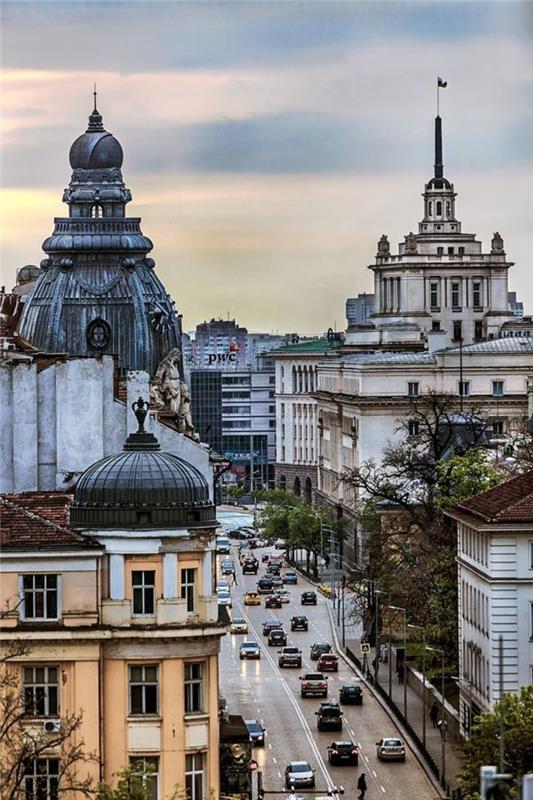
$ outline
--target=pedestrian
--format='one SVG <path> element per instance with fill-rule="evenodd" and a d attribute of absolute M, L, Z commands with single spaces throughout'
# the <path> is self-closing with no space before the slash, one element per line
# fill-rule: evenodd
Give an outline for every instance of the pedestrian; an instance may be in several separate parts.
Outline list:
<path fill-rule="evenodd" d="M 441 739 L 445 739 L 446 732 L 447 728 L 447 723 L 446 719 L 439 719 L 437 725 L 439 729 L 441 737 Z"/>
<path fill-rule="evenodd" d="M 434 701 L 430 709 L 429 713 L 433 728 L 437 728 L 437 723 L 439 712 L 439 707 L 437 703 L 437 701 Z"/>
<path fill-rule="evenodd" d="M 400 684 L 403 684 L 404 680 L 404 666 L 402 662 L 401 661 L 397 668 L 398 680 Z"/>
<path fill-rule="evenodd" d="M 235 568 L 232 572 L 232 585 L 236 585 L 237 584 L 236 573 Z"/>
<path fill-rule="evenodd" d="M 357 786 L 359 793 L 359 800 L 364 800 L 367 789 L 367 785 L 365 775 L 364 773 L 361 773 L 358 779 Z"/>

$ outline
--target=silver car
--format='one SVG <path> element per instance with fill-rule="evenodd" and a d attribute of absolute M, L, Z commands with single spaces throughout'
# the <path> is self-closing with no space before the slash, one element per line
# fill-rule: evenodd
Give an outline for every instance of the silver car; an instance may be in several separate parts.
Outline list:
<path fill-rule="evenodd" d="M 308 787 L 314 788 L 315 784 L 315 773 L 308 762 L 304 761 L 294 761 L 289 763 L 285 770 L 285 785 L 288 790 L 293 787 L 298 788 Z"/>
<path fill-rule="evenodd" d="M 217 594 L 218 596 L 218 605 L 227 607 L 232 608 L 232 601 L 231 596 L 229 591 L 223 590 L 219 590 Z"/>
<path fill-rule="evenodd" d="M 377 759 L 383 761 L 394 760 L 405 761 L 405 746 L 400 739 L 393 737 L 386 737 L 381 739 L 376 743 L 377 749 Z"/>

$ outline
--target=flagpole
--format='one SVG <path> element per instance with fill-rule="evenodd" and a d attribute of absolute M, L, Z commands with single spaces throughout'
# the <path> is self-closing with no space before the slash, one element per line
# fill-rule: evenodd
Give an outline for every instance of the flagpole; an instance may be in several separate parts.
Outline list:
<path fill-rule="evenodd" d="M 439 81 L 437 77 L 437 115 L 438 117 L 440 112 L 440 108 L 439 99 L 440 101 L 439 94 Z"/>

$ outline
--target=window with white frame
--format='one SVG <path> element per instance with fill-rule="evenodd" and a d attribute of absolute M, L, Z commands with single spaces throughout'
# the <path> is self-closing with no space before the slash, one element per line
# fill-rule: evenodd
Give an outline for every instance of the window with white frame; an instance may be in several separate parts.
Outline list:
<path fill-rule="evenodd" d="M 204 697 L 203 684 L 204 678 L 205 662 L 185 662 L 185 679 L 184 683 L 185 689 L 185 713 L 192 713 L 204 711 Z"/>
<path fill-rule="evenodd" d="M 136 570 L 132 572 L 132 596 L 133 614 L 141 616 L 154 614 L 155 582 L 155 571 L 149 570 Z"/>
<path fill-rule="evenodd" d="M 24 779 L 24 800 L 58 800 L 59 796 L 59 785 L 60 763 L 58 758 L 34 758 L 28 760 L 26 764 Z"/>
<path fill-rule="evenodd" d="M 470 395 L 470 381 L 460 381 L 459 384 L 459 395 L 464 397 Z"/>
<path fill-rule="evenodd" d="M 185 787 L 188 800 L 204 800 L 205 770 L 205 753 L 192 753 L 186 755 Z"/>
<path fill-rule="evenodd" d="M 460 282 L 451 282 L 451 303 L 452 307 L 460 307 L 461 303 L 460 302 Z"/>
<path fill-rule="evenodd" d="M 137 776 L 141 781 L 149 800 L 158 800 L 159 794 L 159 757 L 151 756 L 144 756 L 129 756 L 129 762 L 132 776 Z"/>
<path fill-rule="evenodd" d="M 158 713 L 158 665 L 129 665 L 129 677 L 130 715 L 146 715 Z"/>
<path fill-rule="evenodd" d="M 504 434 L 504 421 L 500 419 L 492 421 L 492 430 L 493 436 L 500 436 Z"/>
<path fill-rule="evenodd" d="M 492 383 L 492 395 L 495 396 L 503 396 L 504 392 L 504 382 L 501 380 L 493 380 Z"/>
<path fill-rule="evenodd" d="M 59 693 L 58 670 L 57 666 L 32 666 L 23 668 L 24 713 L 29 716 L 56 717 L 59 713 Z"/>
<path fill-rule="evenodd" d="M 408 382 L 408 396 L 411 397 L 418 397 L 419 395 L 419 382 Z"/>
<path fill-rule="evenodd" d="M 59 618 L 59 576 L 50 574 L 32 574 L 22 576 L 21 580 L 22 596 L 22 617 L 27 620 L 55 620 Z"/>
<path fill-rule="evenodd" d="M 482 306 L 481 297 L 481 283 L 478 281 L 474 281 L 472 285 L 472 302 L 473 306 L 478 308 Z"/>
<path fill-rule="evenodd" d="M 430 282 L 430 308 L 439 308 L 438 293 L 438 289 L 439 287 L 438 282 Z"/>
<path fill-rule="evenodd" d="M 197 570 L 193 568 L 185 568 L 181 570 L 181 598 L 187 600 L 187 612 L 191 613 L 195 611 L 195 597 L 196 575 Z"/>

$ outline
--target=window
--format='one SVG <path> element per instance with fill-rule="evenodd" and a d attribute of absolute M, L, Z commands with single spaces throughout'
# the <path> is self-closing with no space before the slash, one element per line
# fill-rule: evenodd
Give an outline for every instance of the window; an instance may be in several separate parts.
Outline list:
<path fill-rule="evenodd" d="M 132 771 L 132 775 L 139 776 L 142 780 L 142 786 L 146 789 L 150 800 L 158 800 L 159 757 L 137 756 L 129 756 L 129 764 Z"/>
<path fill-rule="evenodd" d="M 132 593 L 133 615 L 154 615 L 155 578 L 155 571 L 132 571 Z"/>
<path fill-rule="evenodd" d="M 459 395 L 464 397 L 470 395 L 470 381 L 460 381 L 459 384 Z"/>
<path fill-rule="evenodd" d="M 204 773 L 205 753 L 193 753 L 191 754 L 186 754 L 186 762 L 185 787 L 188 800 L 204 800 Z"/>
<path fill-rule="evenodd" d="M 429 215 L 432 215 L 433 213 L 433 205 L 432 201 L 429 201 L 428 207 L 428 211 Z"/>
<path fill-rule="evenodd" d="M 185 664 L 185 713 L 190 713 L 199 712 L 204 710 L 203 701 L 203 686 L 204 662 L 190 662 Z"/>
<path fill-rule="evenodd" d="M 454 247 L 452 246 L 450 247 L 448 247 L 448 255 L 453 255 L 454 253 Z"/>
<path fill-rule="evenodd" d="M 492 424 L 492 430 L 493 436 L 500 436 L 504 434 L 504 424 L 503 420 L 494 420 Z"/>
<path fill-rule="evenodd" d="M 456 341 L 462 341 L 462 325 L 461 321 L 454 321 L 453 324 L 453 340 Z"/>
<path fill-rule="evenodd" d="M 451 216 L 451 204 L 448 200 L 448 202 L 446 202 L 446 214 L 447 218 L 450 218 Z"/>
<path fill-rule="evenodd" d="M 474 307 L 481 307 L 482 303 L 481 302 L 481 282 L 473 282 L 472 287 L 472 301 Z"/>
<path fill-rule="evenodd" d="M 460 246 L 459 248 L 458 246 L 458 252 L 461 256 L 465 254 L 465 248 L 464 246 Z"/>
<path fill-rule="evenodd" d="M 196 569 L 192 568 L 181 569 L 181 598 L 187 600 L 187 612 L 194 612 L 195 608 L 195 595 L 196 573 Z"/>
<path fill-rule="evenodd" d="M 251 420 L 224 420 L 223 425 L 224 429 L 231 429 L 235 428 L 242 429 L 251 429 Z"/>
<path fill-rule="evenodd" d="M 269 383 L 271 384 L 275 384 L 275 376 L 269 376 Z"/>
<path fill-rule="evenodd" d="M 129 665 L 130 715 L 145 715 L 158 713 L 158 665 Z"/>
<path fill-rule="evenodd" d="M 474 336 L 475 340 L 481 340 L 483 337 L 483 325 L 482 321 L 475 321 L 474 324 Z"/>
<path fill-rule="evenodd" d="M 432 323 L 432 331 L 440 331 L 440 321 L 438 320 L 433 320 Z"/>
<path fill-rule="evenodd" d="M 436 204 L 436 214 L 437 216 L 441 216 L 442 214 L 442 203 L 441 201 L 437 201 Z"/>
<path fill-rule="evenodd" d="M 24 619 L 41 620 L 47 619 L 52 620 L 58 619 L 59 615 L 58 590 L 59 584 L 59 578 L 57 575 L 43 574 L 22 576 L 23 606 L 22 610 Z"/>
<path fill-rule="evenodd" d="M 451 282 L 451 303 L 452 307 L 460 307 L 460 284 L 457 282 Z"/>
<path fill-rule="evenodd" d="M 59 796 L 59 759 L 55 758 L 35 758 L 29 760 L 26 766 L 26 770 L 24 780 L 24 794 L 25 800 L 58 800 Z"/>
<path fill-rule="evenodd" d="M 96 204 L 91 207 L 91 217 L 97 219 L 102 218 L 104 215 L 104 210 L 102 205 Z"/>
<path fill-rule="evenodd" d="M 270 399 L 274 399 L 275 397 L 275 391 L 269 391 L 269 397 Z"/>
<path fill-rule="evenodd" d="M 270 405 L 269 408 L 269 413 L 275 413 L 276 409 L 275 405 Z"/>
<path fill-rule="evenodd" d="M 533 570 L 533 541 L 529 541 L 529 568 Z"/>
<path fill-rule="evenodd" d="M 438 246 L 437 249 L 437 255 L 442 256 L 444 252 L 444 248 L 442 246 Z"/>
<path fill-rule="evenodd" d="M 23 667 L 24 708 L 24 714 L 32 716 L 57 716 L 59 712 L 59 702 L 58 667 L 36 666 L 32 667 Z"/>
<path fill-rule="evenodd" d="M 269 427 L 271 428 L 275 428 L 276 426 L 276 421 L 274 420 L 269 420 Z"/>
<path fill-rule="evenodd" d="M 504 392 L 504 382 L 500 380 L 494 380 L 496 381 L 492 381 L 492 395 L 495 396 L 503 396 Z"/>
<path fill-rule="evenodd" d="M 438 283 L 433 281 L 430 285 L 430 305 L 432 308 L 436 308 L 439 306 L 438 297 Z"/>
<path fill-rule="evenodd" d="M 408 396 L 411 397 L 418 397 L 419 395 L 419 383 L 417 382 L 409 382 L 408 385 Z"/>
<path fill-rule="evenodd" d="M 419 422 L 416 420 L 409 420 L 408 423 L 408 435 L 411 436 L 418 436 L 419 434 L 419 428 L 420 430 Z"/>

